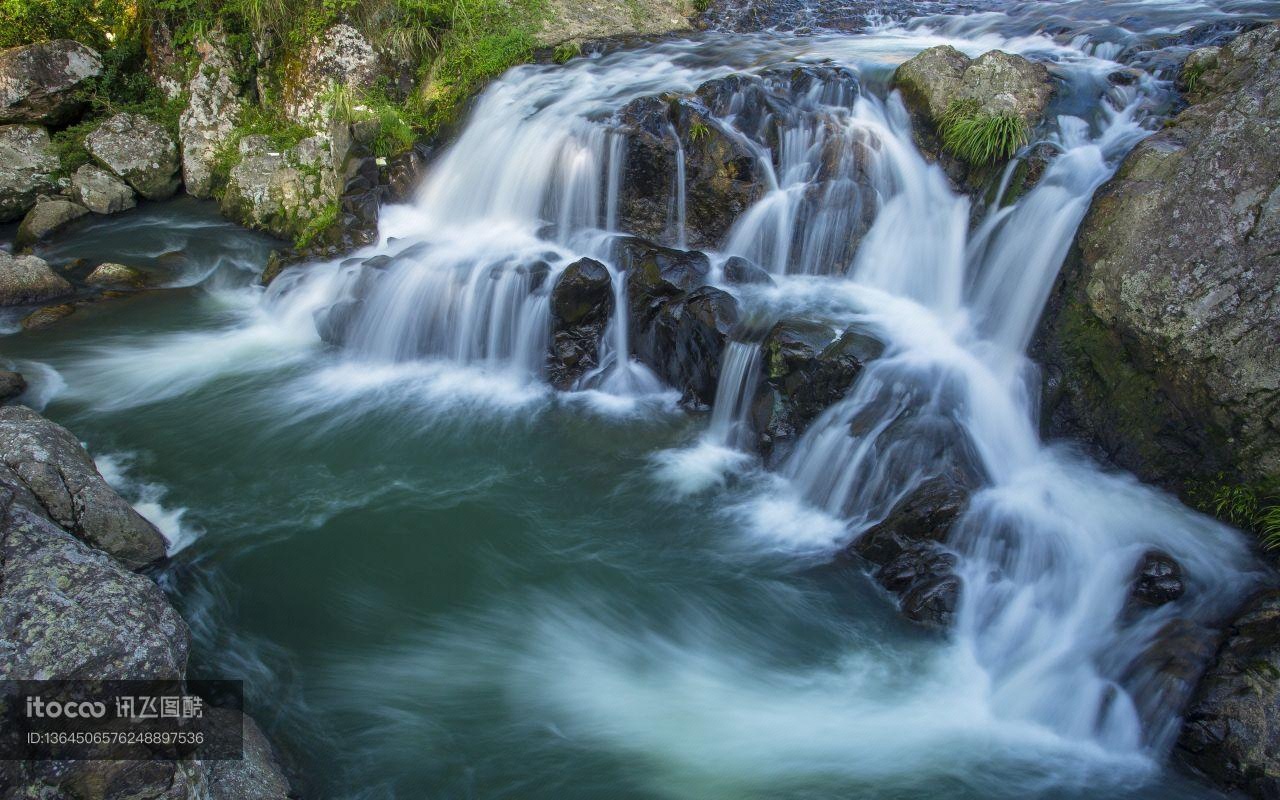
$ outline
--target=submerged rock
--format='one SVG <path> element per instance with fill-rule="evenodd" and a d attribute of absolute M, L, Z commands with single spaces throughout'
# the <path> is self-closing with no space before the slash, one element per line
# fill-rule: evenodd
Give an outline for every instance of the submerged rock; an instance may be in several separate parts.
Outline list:
<path fill-rule="evenodd" d="M 72 121 L 88 103 L 81 91 L 89 81 L 102 73 L 102 61 L 95 51 L 72 40 L 60 39 L 0 51 L 0 124 L 25 123 L 58 126 Z"/>
<path fill-rule="evenodd" d="M 767 456 L 782 444 L 794 441 L 822 411 L 841 400 L 860 374 L 865 364 L 883 353 L 883 344 L 853 327 L 841 334 L 824 323 L 796 319 L 780 321 L 772 328 L 763 342 L 762 375 L 752 407 L 752 422 L 760 438 L 760 450 Z"/>
<path fill-rule="evenodd" d="M 144 287 L 148 281 L 146 274 L 134 268 L 119 263 L 104 263 L 95 268 L 84 280 L 87 285 L 100 288 L 135 289 Z"/>
<path fill-rule="evenodd" d="M 22 406 L 7 406 L 0 409 L 0 473 L 8 484 L 25 488 L 56 523 L 91 545 L 110 554 L 132 568 L 143 567 L 162 559 L 166 552 L 165 540 L 158 530 L 112 490 L 77 440 L 65 429 Z"/>
<path fill-rule="evenodd" d="M 48 237 L 66 225 L 90 213 L 89 209 L 79 204 L 66 200 L 56 199 L 37 203 L 21 222 L 16 235 L 16 244 L 20 247 L 27 247 Z"/>
<path fill-rule="evenodd" d="M 32 255 L 15 256 L 0 250 L 0 306 L 24 305 L 37 303 L 63 296 L 71 293 L 72 287 L 67 281 L 55 273 L 44 260 Z"/>
<path fill-rule="evenodd" d="M 72 190 L 79 202 L 93 213 L 103 215 L 118 213 L 135 207 L 137 202 L 133 189 L 124 182 L 105 170 L 91 164 L 87 164 L 80 167 L 72 177 Z"/>
<path fill-rule="evenodd" d="M 0 403 L 15 399 L 21 396 L 27 390 L 27 383 L 24 377 L 19 373 L 12 371 L 4 370 L 0 370 Z"/>
<path fill-rule="evenodd" d="M 55 174 L 61 165 L 53 150 L 49 134 L 44 128 L 31 125 L 0 125 L 0 222 L 19 219 L 34 206 L 39 195 L 57 190 Z"/>
<path fill-rule="evenodd" d="M 85 138 L 85 148 L 99 163 L 124 180 L 146 199 L 162 200 L 172 196 L 180 185 L 178 151 L 173 139 L 159 124 L 141 114 L 119 113 L 107 119 Z"/>
<path fill-rule="evenodd" d="M 1280 592 L 1271 591 L 1254 598 L 1231 625 L 1226 640 L 1192 698 L 1175 750 L 1178 759 L 1201 772 L 1220 785 L 1268 800 L 1280 795 Z"/>
<path fill-rule="evenodd" d="M 1220 479 L 1247 484 L 1280 478 L 1280 353 L 1275 332 L 1280 328 L 1280 118 L 1280 25 L 1273 24 L 1240 36 L 1222 50 L 1200 78 L 1194 103 L 1159 132 L 1136 145 L 1111 182 L 1098 193 L 1078 235 L 1078 249 L 1064 269 L 1064 280 L 1041 331 L 1040 357 L 1047 362 L 1044 415 L 1051 433 L 1089 438 L 1114 462 L 1146 479 L 1176 488 Z"/>
<path fill-rule="evenodd" d="M 599 348 L 609 321 L 614 312 L 615 301 L 611 277 L 603 264 L 587 257 L 568 266 L 561 274 L 551 294 L 551 342 L 548 363 L 549 378 L 553 386 L 563 390 L 572 388 L 579 378 L 599 365 Z"/>
<path fill-rule="evenodd" d="M 722 269 L 723 279 L 726 283 L 733 285 L 773 285 L 775 282 L 768 272 L 742 257 L 735 256 L 728 259 L 724 264 Z"/>
<path fill-rule="evenodd" d="M 75 313 L 76 306 L 70 303 L 65 303 L 42 307 L 32 312 L 23 318 L 20 323 L 22 330 L 39 330 L 50 326 Z"/>

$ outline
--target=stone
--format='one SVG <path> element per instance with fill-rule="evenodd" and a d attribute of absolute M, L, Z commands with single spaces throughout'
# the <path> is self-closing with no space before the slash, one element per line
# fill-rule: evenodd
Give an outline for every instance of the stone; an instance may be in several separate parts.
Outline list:
<path fill-rule="evenodd" d="M 88 82 L 102 73 L 103 64 L 98 54 L 93 50 L 72 40 L 61 39 L 0 50 L 0 124 L 27 123 L 56 126 L 64 125 L 74 120 L 87 104 L 81 90 L 87 87 Z"/>
<path fill-rule="evenodd" d="M 42 329 L 50 326 L 74 313 L 76 309 L 75 305 L 67 303 L 43 307 L 32 312 L 23 318 L 20 322 L 21 328 L 29 331 Z"/>
<path fill-rule="evenodd" d="M 27 247 L 50 236 L 68 224 L 91 213 L 82 205 L 66 200 L 56 199 L 37 203 L 21 222 L 16 235 L 16 244 L 20 247 Z"/>
<path fill-rule="evenodd" d="M 48 133 L 44 128 L 32 125 L 0 125 L 0 223 L 20 219 L 35 205 L 39 195 L 55 191 L 57 186 L 55 175 L 60 166 Z"/>
<path fill-rule="evenodd" d="M 549 0 L 547 13 L 542 27 L 536 37 L 540 45 L 550 47 L 564 43 L 627 36 L 648 36 L 690 30 L 693 6 L 681 0 L 629 0 L 622 2 L 615 0 Z"/>
<path fill-rule="evenodd" d="M 1226 639 L 1192 697 L 1176 746 L 1175 757 L 1224 788 L 1242 791 L 1252 797 L 1268 799 L 1280 796 L 1280 591 L 1269 591 L 1253 598 L 1231 624 Z"/>
<path fill-rule="evenodd" d="M 159 531 L 110 488 L 77 440 L 65 429 L 22 406 L 0 406 L 0 475 L 8 484 L 25 488 L 53 521 L 91 546 L 108 553 L 131 568 L 139 568 L 160 561 L 166 555 L 166 543 Z"/>
<path fill-rule="evenodd" d="M 1280 353 L 1275 332 L 1280 329 L 1280 126 L 1280 25 L 1271 24 L 1242 35 L 1221 49 L 1201 77 L 1194 95 L 1199 100 L 1133 149 L 1114 177 L 1095 197 L 1040 331 L 1035 354 L 1046 363 L 1043 417 L 1049 434 L 1084 439 L 1114 463 L 1146 480 L 1180 491 L 1196 484 L 1225 480 L 1244 485 L 1280 479 Z"/>
<path fill-rule="evenodd" d="M 722 268 L 722 273 L 724 282 L 731 285 L 776 285 L 769 273 L 746 259 L 738 256 L 733 256 L 726 260 Z"/>
<path fill-rule="evenodd" d="M 124 180 L 146 199 L 157 200 L 166 199 L 174 194 L 180 184 L 178 173 L 179 164 L 177 147 L 169 133 L 155 121 L 136 113 L 119 113 L 107 119 L 85 138 L 85 149 L 103 166 Z"/>
<path fill-rule="evenodd" d="M 1152 550 L 1144 554 L 1136 567 L 1131 592 L 1131 599 L 1138 604 L 1149 607 L 1157 607 L 1174 601 L 1181 597 L 1185 591 L 1182 568 L 1172 556 L 1162 551 Z"/>
<path fill-rule="evenodd" d="M 311 126 L 317 131 L 323 130 L 328 123 L 329 111 L 327 107 L 335 85 L 341 86 L 357 95 L 373 87 L 382 72 L 381 60 L 372 45 L 355 27 L 339 22 L 315 37 L 300 56 L 295 59 L 286 71 L 282 96 L 284 112 L 289 119 L 300 124 Z"/>
<path fill-rule="evenodd" d="M 206 198 L 213 196 L 214 166 L 218 151 L 227 141 L 239 119 L 244 106 L 237 80 L 238 69 L 235 56 L 221 35 L 198 39 L 195 48 L 201 62 L 187 85 L 189 101 L 179 120 L 179 141 L 181 149 L 183 182 L 188 193 L 196 197 Z"/>
<path fill-rule="evenodd" d="M 551 294 L 551 341 L 548 359 L 548 377 L 553 386 L 562 390 L 571 389 L 582 376 L 599 365 L 600 345 L 616 306 L 611 276 L 603 264 L 588 258 L 584 258 L 567 266 L 557 280 Z"/>
<path fill-rule="evenodd" d="M 27 382 L 21 374 L 13 371 L 0 370 L 0 403 L 5 402 L 19 398 L 27 389 Z"/>
<path fill-rule="evenodd" d="M 72 191 L 79 202 L 91 212 L 102 215 L 113 214 L 136 207 L 137 203 L 135 193 L 129 185 L 105 170 L 92 164 L 87 164 L 80 167 L 72 177 Z"/>
<path fill-rule="evenodd" d="M 213 709 L 214 713 L 227 716 L 229 724 L 242 724 L 244 758 L 238 761 L 206 761 L 209 800 L 287 800 L 290 794 L 290 784 L 275 759 L 270 743 L 252 718 L 225 709 Z"/>
<path fill-rule="evenodd" d="M 338 187 L 330 165 L 330 156 L 326 139 L 314 136 L 283 152 L 274 151 L 264 136 L 248 136 L 240 141 L 241 160 L 231 171 L 220 204 L 223 213 L 229 218 L 246 226 L 266 231 L 282 238 L 296 240 L 307 232 L 312 223 L 338 202 Z"/>
<path fill-rule="evenodd" d="M 900 91 L 908 107 L 931 125 L 936 126 L 953 102 L 969 100 L 976 103 L 978 112 L 984 114 L 1013 114 L 1032 127 L 1042 118 L 1055 89 L 1046 67 L 1021 57 L 993 49 L 973 60 L 948 44 L 926 49 L 900 66 L 893 76 L 893 87 Z"/>
<path fill-rule="evenodd" d="M 146 274 L 134 268 L 116 263 L 104 263 L 95 268 L 84 281 L 87 285 L 99 288 L 136 289 L 144 287 L 148 282 Z"/>
<path fill-rule="evenodd" d="M 0 306 L 35 304 L 70 294 L 72 290 L 71 284 L 55 273 L 44 260 L 32 255 L 15 256 L 0 250 Z"/>

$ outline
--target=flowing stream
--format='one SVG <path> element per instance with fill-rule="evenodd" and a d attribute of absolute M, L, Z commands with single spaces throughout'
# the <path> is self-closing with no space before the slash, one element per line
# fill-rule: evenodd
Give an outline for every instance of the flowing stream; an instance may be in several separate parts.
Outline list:
<path fill-rule="evenodd" d="M 1130 664 L 1171 620 L 1215 621 L 1259 576 L 1241 535 L 1037 433 L 1038 372 L 1025 350 L 1092 194 L 1172 107 L 1171 69 L 1191 47 L 1247 21 L 1280 13 L 1275 1 L 966 3 L 733 3 L 732 19 L 757 33 L 714 31 L 550 66 L 517 67 L 484 92 L 458 139 L 437 159 L 413 203 L 383 208 L 378 242 L 351 257 L 287 271 L 265 291 L 251 283 L 272 243 L 221 221 L 207 204 L 179 201 L 93 222 L 41 254 L 161 266 L 170 250 L 186 254 L 169 290 L 85 308 L 59 326 L 0 339 L 1 357 L 33 380 L 31 401 L 83 437 L 107 477 L 166 531 L 176 558 L 161 577 L 194 629 L 193 674 L 246 679 L 254 713 L 293 761 L 309 797 L 898 798 L 1191 798 L 1215 793 L 1165 766 L 1178 715 Z M 675 407 L 675 394 L 629 353 L 624 267 L 616 257 L 625 151 L 616 113 L 636 98 L 692 91 L 726 76 L 746 76 L 711 122 L 752 154 L 765 191 L 735 222 L 711 262 L 742 255 L 768 271 L 775 285 L 732 287 L 751 322 L 726 349 L 713 412 L 697 418 Z M 941 42 L 975 55 L 997 47 L 1048 62 L 1061 90 L 1035 143 L 1051 157 L 1038 184 L 1015 202 L 974 208 L 915 147 L 907 111 L 886 86 L 897 63 Z M 971 475 L 979 487 L 951 538 L 964 588 L 954 628 L 943 635 L 910 625 L 858 567 L 831 559 L 917 485 L 952 470 Z M 748 411 L 763 357 L 756 330 L 785 316 L 868 331 L 887 347 L 773 470 L 751 455 Z M 551 288 L 565 266 L 586 255 L 607 264 L 618 299 L 597 366 L 566 393 L 545 384 Z M 1186 598 L 1136 619 L 1124 609 L 1133 564 L 1151 547 L 1173 554 L 1189 577 Z M 681 148 L 667 244 L 681 245 L 690 233 Z M 1119 69 L 1138 70 L 1123 86 L 1108 80 Z"/>

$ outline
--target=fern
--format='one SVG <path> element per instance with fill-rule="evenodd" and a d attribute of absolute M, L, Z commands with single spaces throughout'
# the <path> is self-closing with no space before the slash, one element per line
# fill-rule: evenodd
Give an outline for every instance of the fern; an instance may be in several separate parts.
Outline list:
<path fill-rule="evenodd" d="M 990 114 L 982 112 L 976 102 L 971 100 L 954 101 L 938 120 L 944 149 L 956 157 L 974 166 L 982 166 L 1011 158 L 1028 142 L 1029 134 L 1026 122 L 1019 116 L 1009 113 Z"/>

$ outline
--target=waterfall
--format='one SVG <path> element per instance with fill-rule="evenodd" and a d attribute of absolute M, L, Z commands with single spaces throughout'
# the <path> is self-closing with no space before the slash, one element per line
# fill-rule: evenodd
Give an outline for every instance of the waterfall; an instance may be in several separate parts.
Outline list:
<path fill-rule="evenodd" d="M 712 441 L 720 445 L 745 449 L 749 447 L 751 432 L 747 418 L 758 381 L 762 355 L 760 342 L 731 341 L 726 348 L 724 356 L 708 433 Z"/>

